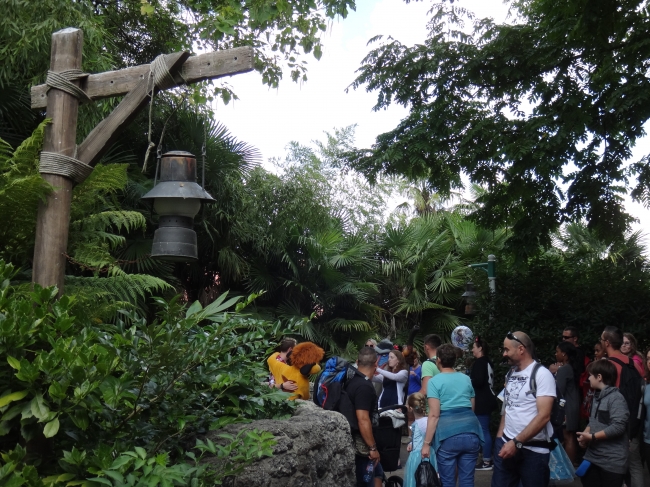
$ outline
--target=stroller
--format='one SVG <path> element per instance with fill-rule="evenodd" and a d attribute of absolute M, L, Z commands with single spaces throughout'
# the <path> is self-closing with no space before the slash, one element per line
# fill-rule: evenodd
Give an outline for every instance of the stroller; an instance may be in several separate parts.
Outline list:
<path fill-rule="evenodd" d="M 379 416 L 379 425 L 373 428 L 373 433 L 380 456 L 380 460 L 382 467 L 385 472 L 393 472 L 403 467 L 399 465 L 402 442 L 402 427 L 394 428 L 391 417 Z M 384 480 L 384 487 L 401 487 L 403 484 L 403 479 L 397 475 L 393 475 Z M 379 413 L 390 410 L 400 409 L 404 416 L 405 422 L 407 422 L 407 408 L 403 405 L 393 405 L 379 409 Z"/>

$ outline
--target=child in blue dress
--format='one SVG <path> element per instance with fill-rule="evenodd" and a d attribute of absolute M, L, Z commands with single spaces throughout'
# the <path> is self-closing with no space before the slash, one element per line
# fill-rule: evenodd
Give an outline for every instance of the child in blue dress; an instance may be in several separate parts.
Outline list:
<path fill-rule="evenodd" d="M 417 392 L 409 396 L 407 400 L 407 406 L 409 413 L 414 414 L 415 420 L 411 426 L 412 436 L 412 440 L 407 449 L 410 453 L 405 469 L 404 483 L 402 487 L 415 487 L 415 473 L 421 461 L 421 451 L 427 427 L 427 399 L 424 394 Z"/>

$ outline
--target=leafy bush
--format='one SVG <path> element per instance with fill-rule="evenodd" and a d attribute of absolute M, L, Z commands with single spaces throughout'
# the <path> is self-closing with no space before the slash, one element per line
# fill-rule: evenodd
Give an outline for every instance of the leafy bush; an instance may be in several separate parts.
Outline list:
<path fill-rule="evenodd" d="M 204 308 L 197 302 L 187 308 L 176 298 L 168 302 L 158 299 L 158 317 L 150 323 L 133 313 L 123 311 L 123 319 L 113 324 L 98 323 L 70 313 L 75 298 L 67 295 L 56 301 L 57 288 L 35 288 L 29 297 L 15 293 L 10 281 L 15 269 L 0 259 L 0 355 L 6 359 L 0 365 L 0 484 L 15 486 L 70 485 L 200 485 L 207 475 L 217 484 L 257 456 L 270 455 L 272 440 L 268 433 L 252 432 L 229 438 L 226 448 L 196 441 L 202 433 L 230 423 L 290 414 L 292 406 L 285 394 L 262 385 L 265 358 L 275 340 L 299 326 L 255 320 L 239 313 L 254 299 L 227 298 L 227 292 Z M 219 472 L 208 472 L 197 463 L 206 451 L 216 454 L 222 463 Z M 225 311 L 236 305 L 235 313 Z"/>

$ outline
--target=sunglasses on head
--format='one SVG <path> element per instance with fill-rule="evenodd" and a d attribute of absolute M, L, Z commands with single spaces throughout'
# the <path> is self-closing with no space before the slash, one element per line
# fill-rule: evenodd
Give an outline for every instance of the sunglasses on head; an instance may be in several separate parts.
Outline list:
<path fill-rule="evenodd" d="M 518 338 L 511 332 L 508 332 L 506 336 L 507 339 L 516 341 L 526 348 L 528 347 Z"/>

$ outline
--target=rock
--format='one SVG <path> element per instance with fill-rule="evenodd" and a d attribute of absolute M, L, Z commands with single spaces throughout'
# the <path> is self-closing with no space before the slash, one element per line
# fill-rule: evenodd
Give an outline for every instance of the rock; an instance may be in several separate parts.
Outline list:
<path fill-rule="evenodd" d="M 354 451 L 348 421 L 338 412 L 324 411 L 311 402 L 298 400 L 299 405 L 293 417 L 287 420 L 262 420 L 244 424 L 237 424 L 209 433 L 206 437 L 217 443 L 224 443 L 217 435 L 224 432 L 235 435 L 242 430 L 256 429 L 272 433 L 277 442 L 274 448 L 274 455 L 269 458 L 263 458 L 250 465 L 241 473 L 224 485 L 235 487 L 351 487 L 355 486 L 354 459 Z M 205 457 L 206 463 L 211 463 L 210 457 Z"/>

